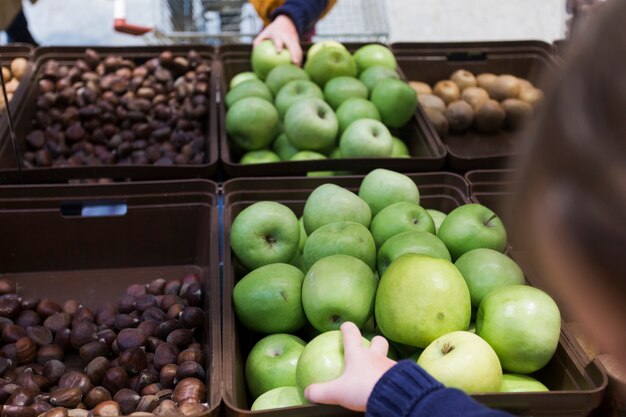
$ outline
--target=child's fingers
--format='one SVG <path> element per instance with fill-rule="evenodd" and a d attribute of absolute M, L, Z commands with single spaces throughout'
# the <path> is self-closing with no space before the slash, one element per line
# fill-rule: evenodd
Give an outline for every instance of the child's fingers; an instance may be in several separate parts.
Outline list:
<path fill-rule="evenodd" d="M 312 384 L 304 390 L 304 394 L 305 398 L 310 402 L 321 404 L 338 404 L 340 400 L 338 392 L 341 387 L 336 385 L 335 380 L 326 383 L 322 383 Z"/>
<path fill-rule="evenodd" d="M 363 346 L 360 332 L 358 328 L 354 323 L 350 322 L 344 322 L 340 328 L 342 333 L 343 339 L 344 352 L 347 354 Z"/>
<path fill-rule="evenodd" d="M 387 341 L 384 337 L 380 336 L 375 336 L 372 340 L 370 346 L 370 351 L 376 354 L 383 356 L 387 356 L 389 345 Z"/>

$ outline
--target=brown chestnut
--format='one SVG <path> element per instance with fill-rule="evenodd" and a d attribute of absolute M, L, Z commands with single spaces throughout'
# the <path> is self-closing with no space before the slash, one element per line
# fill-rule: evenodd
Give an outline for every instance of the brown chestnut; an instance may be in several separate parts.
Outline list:
<path fill-rule="evenodd" d="M 177 383 L 172 396 L 172 400 L 178 404 L 184 400 L 188 402 L 199 402 L 201 403 L 206 401 L 206 388 L 203 382 L 196 378 L 186 378 Z"/>
<path fill-rule="evenodd" d="M 118 335 L 117 340 L 118 348 L 122 351 L 134 348 L 138 348 L 144 346 L 146 342 L 146 337 L 143 332 L 139 329 L 133 328 L 128 328 L 120 331 Z"/>
<path fill-rule="evenodd" d="M 141 396 L 134 391 L 126 388 L 118 391 L 113 398 L 114 401 L 118 402 L 120 408 L 123 415 L 128 415 L 135 411 L 140 400 Z"/>
<path fill-rule="evenodd" d="M 27 336 L 26 331 L 22 327 L 15 325 L 8 325 L 3 328 L 2 334 L 2 341 L 6 344 L 10 343 L 14 343 L 21 338 Z"/>
<path fill-rule="evenodd" d="M 156 369 L 160 370 L 164 366 L 168 364 L 176 362 L 179 351 L 177 347 L 169 343 L 161 343 L 156 349 L 155 353 L 154 362 Z"/>
<path fill-rule="evenodd" d="M 146 321 L 150 320 L 152 321 L 161 322 L 166 319 L 166 314 L 159 308 L 155 306 L 151 306 L 144 310 L 141 316 L 142 321 Z"/>
<path fill-rule="evenodd" d="M 164 388 L 157 392 L 156 395 L 160 400 L 171 400 L 172 394 L 173 394 L 173 390 L 168 388 Z"/>
<path fill-rule="evenodd" d="M 55 332 L 57 332 L 65 328 L 68 328 L 71 322 L 71 317 L 68 313 L 62 312 L 64 313 L 57 313 L 52 315 L 48 317 L 44 320 L 43 325 L 47 328 Z"/>
<path fill-rule="evenodd" d="M 166 293 L 162 299 L 161 298 L 160 308 L 165 311 L 167 311 L 172 305 L 177 304 L 184 304 L 184 303 L 183 299 L 176 294 L 172 294 Z"/>
<path fill-rule="evenodd" d="M 186 378 L 195 378 L 201 380 L 205 380 L 206 376 L 204 369 L 198 362 L 192 361 L 188 361 L 181 364 L 178 368 L 176 374 L 176 380 L 180 381 Z"/>
<path fill-rule="evenodd" d="M 9 405 L 4 405 L 2 408 L 2 417 L 37 417 L 34 408 L 29 406 Z"/>
<path fill-rule="evenodd" d="M 147 308 L 152 307 L 157 305 L 155 296 L 151 294 L 144 294 L 146 295 L 139 296 L 136 298 L 135 303 L 135 307 L 138 311 L 142 312 L 146 310 Z"/>
<path fill-rule="evenodd" d="M 95 316 L 91 309 L 90 309 L 86 307 L 80 307 L 73 316 L 72 319 L 73 327 L 75 322 L 76 323 L 77 323 L 81 321 L 84 321 L 93 323 L 95 320 Z"/>
<path fill-rule="evenodd" d="M 1 278 L 0 281 L 0 295 L 2 295 L 12 293 L 16 293 L 16 286 L 14 281 L 8 278 Z"/>
<path fill-rule="evenodd" d="M 29 310 L 33 311 L 37 308 L 36 307 L 40 301 L 40 299 L 31 297 L 25 297 L 27 298 L 22 298 L 21 303 L 21 309 L 24 310 Z M 37 324 L 40 324 L 40 320 L 39 323 Z"/>
<path fill-rule="evenodd" d="M 56 384 L 60 378 L 65 372 L 66 368 L 64 364 L 60 360 L 52 359 L 45 363 L 43 371 L 43 375 L 53 384 Z"/>
<path fill-rule="evenodd" d="M 141 331 L 145 337 L 148 337 L 153 335 L 155 331 L 156 327 L 160 324 L 155 320 L 144 320 L 138 325 L 137 329 Z"/>
<path fill-rule="evenodd" d="M 31 407 L 35 412 L 38 416 L 47 412 L 53 408 L 51 404 L 47 402 L 41 401 L 39 401 L 34 403 Z"/>
<path fill-rule="evenodd" d="M 43 326 L 33 326 L 27 328 L 27 335 L 39 346 L 43 346 L 51 344 L 53 340 L 53 335 L 51 331 L 47 328 Z"/>
<path fill-rule="evenodd" d="M 167 282 L 164 288 L 164 294 L 167 294 L 178 295 L 179 292 L 182 285 L 182 284 L 181 280 L 175 279 L 176 280 L 171 280 Z"/>
<path fill-rule="evenodd" d="M 103 329 L 96 333 L 96 339 L 105 343 L 110 347 L 117 338 L 117 335 L 113 330 L 109 329 Z"/>
<path fill-rule="evenodd" d="M 160 373 L 160 381 L 161 385 L 165 388 L 173 388 L 174 386 L 177 373 L 178 369 L 178 365 L 174 364 L 167 364 L 161 368 Z"/>
<path fill-rule="evenodd" d="M 160 383 L 153 383 L 148 385 L 141 390 L 141 395 L 156 395 L 161 389 L 161 387 Z"/>
<path fill-rule="evenodd" d="M 147 294 L 147 290 L 145 285 L 139 284 L 132 284 L 127 288 L 126 293 L 134 296 L 137 297 Z"/>
<path fill-rule="evenodd" d="M 15 342 L 17 364 L 20 365 L 26 364 L 34 361 L 37 353 L 36 346 L 32 339 L 26 336 L 19 339 Z"/>
<path fill-rule="evenodd" d="M 169 335 L 171 333 L 175 330 L 183 328 L 182 322 L 181 324 L 179 320 L 174 319 L 170 319 L 159 324 L 155 330 L 155 336 L 161 339 L 165 340 Z"/>
<path fill-rule="evenodd" d="M 136 407 L 136 411 L 151 413 L 159 404 L 159 398 L 154 395 L 143 395 L 140 400 Z"/>
<path fill-rule="evenodd" d="M 37 363 L 46 365 L 45 364 L 49 361 L 54 359 L 59 360 L 63 360 L 64 355 L 64 351 L 58 345 L 54 344 L 49 344 L 39 348 L 37 352 Z"/>
<path fill-rule="evenodd" d="M 102 305 L 96 310 L 95 317 L 95 321 L 98 325 L 105 326 L 111 328 L 115 325 L 115 318 L 117 314 L 117 309 L 112 303 L 107 303 Z"/>
<path fill-rule="evenodd" d="M 168 309 L 167 314 L 167 318 L 170 319 L 177 319 L 185 308 L 186 307 L 182 304 L 174 304 Z"/>
<path fill-rule="evenodd" d="M 195 416 L 204 414 L 209 410 L 204 404 L 198 403 L 183 403 L 179 405 L 179 410 L 182 415 L 187 416 Z"/>
<path fill-rule="evenodd" d="M 204 313 L 201 308 L 192 306 L 184 309 L 179 318 L 182 324 L 186 327 L 192 329 L 201 327 L 204 322 Z"/>
<path fill-rule="evenodd" d="M 49 299 L 43 298 L 37 306 L 37 312 L 41 317 L 46 318 L 56 313 L 62 312 L 61 306 L 57 303 Z"/>
<path fill-rule="evenodd" d="M 139 319 L 129 314 L 117 314 L 115 321 L 115 327 L 119 330 L 130 328 L 136 328 L 139 322 Z"/>
<path fill-rule="evenodd" d="M 110 417 L 121 416 L 121 410 L 119 405 L 116 401 L 111 400 L 105 401 L 98 404 L 92 411 L 94 416 Z"/>
<path fill-rule="evenodd" d="M 102 386 L 106 389 L 114 396 L 120 389 L 128 387 L 129 380 L 128 375 L 126 371 L 123 367 L 117 366 L 111 368 L 106 372 L 102 382 Z"/>
<path fill-rule="evenodd" d="M 154 383 L 159 382 L 160 377 L 158 371 L 149 369 L 144 369 L 137 375 L 134 381 L 130 386 L 130 388 L 135 390 L 136 392 L 140 392 L 147 386 Z"/>
<path fill-rule="evenodd" d="M 86 321 L 81 321 L 73 325 L 71 332 L 71 344 L 75 349 L 79 349 L 82 346 L 96 339 L 95 330 L 96 332 L 96 327 L 93 323 Z"/>
<path fill-rule="evenodd" d="M 125 350 L 120 354 L 118 359 L 119 365 L 123 367 L 130 375 L 136 374 L 147 367 L 147 363 L 146 354 L 141 348 L 137 347 Z"/>
<path fill-rule="evenodd" d="M 71 408 L 77 406 L 81 402 L 82 396 L 82 392 L 80 388 L 74 387 L 76 388 L 61 388 L 54 391 L 50 399 L 50 403 L 54 406 L 68 407 Z"/>
<path fill-rule="evenodd" d="M 51 408 L 45 412 L 45 414 L 41 417 L 68 417 L 68 412 L 67 408 L 63 407 L 57 407 L 55 408 Z"/>
<path fill-rule="evenodd" d="M 169 333 L 166 339 L 166 342 L 175 346 L 180 349 L 187 347 L 191 343 L 193 339 L 193 332 L 189 329 L 176 329 Z"/>
<path fill-rule="evenodd" d="M 27 328 L 31 326 L 36 326 L 41 324 L 41 317 L 35 311 L 31 310 L 24 310 L 19 313 L 15 319 L 15 324 L 24 328 Z"/>
<path fill-rule="evenodd" d="M 34 404 L 34 399 L 35 393 L 31 389 L 24 387 L 20 386 L 14 390 L 9 398 L 6 403 L 7 405 L 28 406 Z"/>
<path fill-rule="evenodd" d="M 105 356 L 109 353 L 110 347 L 105 342 L 98 340 L 93 341 L 89 342 L 80 347 L 79 352 L 80 357 L 83 361 L 83 362 L 87 363 L 98 357 Z"/>
<path fill-rule="evenodd" d="M 167 416 L 176 415 L 180 414 L 178 408 L 174 402 L 170 400 L 163 400 L 158 407 L 153 410 L 153 414 L 157 416 Z"/>
<path fill-rule="evenodd" d="M 64 302 L 63 304 L 62 311 L 70 315 L 74 315 L 82 306 L 79 301 L 71 299 Z"/>
<path fill-rule="evenodd" d="M 129 294 L 124 294 L 119 298 L 117 305 L 118 312 L 125 314 L 129 313 L 135 309 L 135 304 L 136 296 Z M 120 135 L 120 140 L 124 140 L 121 137 Z"/>
<path fill-rule="evenodd" d="M 85 404 L 88 409 L 92 409 L 96 406 L 102 402 L 111 400 L 112 398 L 108 390 L 101 386 L 96 386 L 90 390 L 87 394 L 84 399 Z"/>
<path fill-rule="evenodd" d="M 71 335 L 72 331 L 68 328 L 64 328 L 56 332 L 54 342 L 56 344 L 60 347 L 65 351 L 69 351 L 72 347 L 71 340 Z"/>
<path fill-rule="evenodd" d="M 86 394 L 93 387 L 91 382 L 89 378 L 85 373 L 75 370 L 71 370 L 62 376 L 57 384 L 61 388 L 79 388 L 82 394 Z"/>
<path fill-rule="evenodd" d="M 150 294 L 154 295 L 158 295 L 163 294 L 164 288 L 165 288 L 166 280 L 161 278 L 157 278 L 149 283 L 147 287 L 147 292 Z"/>
<path fill-rule="evenodd" d="M 190 306 L 199 306 L 202 302 L 202 287 L 200 283 L 191 283 L 188 287 L 183 295 L 183 298 L 186 299 Z"/>
<path fill-rule="evenodd" d="M 50 385 L 47 379 L 41 375 L 35 375 L 30 367 L 18 373 L 15 383 L 20 386 L 28 389 L 34 395 L 39 394 L 43 386 Z M 28 404 L 13 404 L 16 405 L 30 405 Z"/>
<path fill-rule="evenodd" d="M 101 384 L 105 374 L 111 367 L 109 360 L 104 357 L 100 356 L 93 359 L 86 365 L 85 369 L 85 373 L 89 378 L 93 385 L 97 385 Z"/>

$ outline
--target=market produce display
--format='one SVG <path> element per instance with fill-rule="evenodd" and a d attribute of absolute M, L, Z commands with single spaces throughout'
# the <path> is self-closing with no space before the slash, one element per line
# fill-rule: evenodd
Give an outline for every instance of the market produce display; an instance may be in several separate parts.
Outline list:
<path fill-rule="evenodd" d="M 251 56 L 252 72 L 239 73 L 232 78 L 225 99 L 227 108 L 226 129 L 231 143 L 242 156 L 239 162 L 243 164 L 285 161 L 360 157 L 369 158 L 410 157 L 408 147 L 398 138 L 393 136 L 389 129 L 402 128 L 414 116 L 417 102 L 414 92 L 407 83 L 399 80 L 395 57 L 387 47 L 377 44 L 365 45 L 352 54 L 338 42 L 319 42 L 309 49 L 303 69 L 291 64 L 287 50 L 277 53 L 271 41 L 264 41 L 254 49 Z"/>
<path fill-rule="evenodd" d="M 27 59 L 20 57 L 13 59 L 8 67 L 4 66 L 1 69 L 5 84 L 8 101 L 11 100 L 20 83 L 20 81 L 26 72 L 28 65 Z M 0 111 L 4 110 L 6 106 L 3 94 L 0 94 Z"/>
<path fill-rule="evenodd" d="M 93 310 L 74 299 L 59 303 L 47 298 L 39 299 L 19 296 L 15 281 L 0 279 L 0 320 L 2 331 L 0 400 L 3 404 L 3 416 L 117 416 L 143 412 L 158 415 L 197 415 L 209 411 L 205 404 L 207 396 L 205 360 L 206 353 L 201 345 L 205 320 L 202 283 L 197 275 L 189 274 L 179 279 L 156 279 L 145 285 L 136 284 L 129 286 L 116 302 L 105 303 Z"/>
<path fill-rule="evenodd" d="M 210 77 L 210 68 L 198 52 L 191 50 L 183 57 L 166 50 L 157 57 L 142 63 L 112 55 L 104 56 L 89 48 L 73 65 L 65 65 L 53 60 L 45 61 L 37 75 L 38 95 L 32 129 L 26 136 L 27 149 L 24 153 L 24 167 L 53 167 L 96 165 L 202 165 L 206 158 L 206 132 Z"/>
<path fill-rule="evenodd" d="M 416 93 L 420 104 L 440 136 L 445 137 L 449 132 L 456 133 L 461 133 L 473 128 L 482 133 L 494 133 L 501 129 L 517 130 L 523 127 L 532 117 L 534 107 L 543 99 L 543 92 L 527 80 L 507 74 L 497 75 L 490 73 L 484 73 L 475 75 L 468 71 L 462 69 L 454 72 L 448 80 L 441 80 L 431 87 L 428 83 L 411 80 L 410 84 Z"/>
<path fill-rule="evenodd" d="M 263 201 L 248 206 L 233 221 L 231 229 L 231 249 L 238 262 L 247 270 L 235 284 L 232 300 L 237 318 L 243 326 L 265 336 L 252 348 L 246 362 L 246 381 L 256 410 L 304 404 L 303 390 L 311 383 L 331 380 L 340 375 L 343 368 L 343 351 L 339 326 L 346 321 L 353 321 L 368 339 L 379 333 L 390 341 L 393 358 L 411 358 L 444 384 L 470 393 L 546 390 L 545 386 L 528 375 L 544 367 L 555 353 L 560 335 L 560 313 L 554 301 L 542 291 L 525 285 L 524 275 L 514 260 L 504 254 L 507 236 L 501 221 L 491 210 L 478 204 L 461 205 L 447 214 L 421 207 L 419 189 L 408 176 L 378 168 L 363 178 L 357 194 L 331 183 L 320 185 L 308 196 L 299 220 L 290 208 L 280 203 Z M 269 369 L 281 369 L 278 375 Z"/>

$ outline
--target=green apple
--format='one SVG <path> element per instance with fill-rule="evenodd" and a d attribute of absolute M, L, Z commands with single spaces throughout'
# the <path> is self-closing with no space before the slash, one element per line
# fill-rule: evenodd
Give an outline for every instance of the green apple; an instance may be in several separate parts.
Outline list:
<path fill-rule="evenodd" d="M 411 231 L 424 231 L 435 235 L 435 229 L 434 223 L 424 208 L 412 202 L 398 202 L 384 208 L 377 214 L 373 218 L 370 226 L 370 230 L 375 241 L 377 248 L 379 248 L 390 238 L 401 233 Z"/>
<path fill-rule="evenodd" d="M 284 64 L 273 68 L 267 76 L 265 82 L 270 91 L 275 95 L 279 92 L 281 88 L 291 81 L 296 80 L 310 80 L 308 74 L 301 68 L 293 64 Z"/>
<path fill-rule="evenodd" d="M 479 248 L 467 252 L 457 259 L 455 265 L 464 277 L 469 289 L 472 302 L 472 306 L 477 308 L 482 300 L 488 293 L 497 288 L 509 285 L 523 285 L 525 282 L 524 274 L 520 267 L 508 256 L 494 250 L 485 248 Z"/>
<path fill-rule="evenodd" d="M 411 157 L 410 152 L 405 142 L 398 138 L 394 136 L 392 136 L 393 147 L 391 156 L 397 158 L 402 158 Z M 340 125 L 341 127 L 341 122 Z"/>
<path fill-rule="evenodd" d="M 308 171 L 306 174 L 307 177 L 329 177 L 339 175 L 341 174 L 336 174 L 337 171 Z"/>
<path fill-rule="evenodd" d="M 329 155 L 328 158 L 333 159 L 337 159 L 342 158 L 340 148 L 336 147 Z"/>
<path fill-rule="evenodd" d="M 543 383 L 527 375 L 511 374 L 505 374 L 503 376 L 503 382 L 499 391 L 511 393 L 518 392 L 548 392 L 549 390 Z"/>
<path fill-rule="evenodd" d="M 462 276 L 450 261 L 417 254 L 405 254 L 391 263 L 380 280 L 375 302 L 375 318 L 381 332 L 390 340 L 412 346 L 424 348 L 440 336 L 454 331 L 467 329 L 470 322 L 471 310 L 469 291 Z"/>
<path fill-rule="evenodd" d="M 226 107 L 230 108 L 235 103 L 243 98 L 252 97 L 257 97 L 266 100 L 271 103 L 273 103 L 273 97 L 269 88 L 261 81 L 257 79 L 254 79 L 242 82 L 228 92 L 225 98 Z"/>
<path fill-rule="evenodd" d="M 254 270 L 238 281 L 233 290 L 233 303 L 236 316 L 245 327 L 256 332 L 268 334 L 273 333 L 291 333 L 300 329 L 306 321 L 301 301 L 301 290 L 304 277 L 303 272 L 294 266 L 287 264 L 278 263 L 263 266 Z"/>
<path fill-rule="evenodd" d="M 341 104 L 337 110 L 336 114 L 339 125 L 339 132 L 343 133 L 347 128 L 351 124 L 356 120 L 365 119 L 381 120 L 380 114 L 375 105 L 366 99 L 358 98 L 350 98 Z"/>
<path fill-rule="evenodd" d="M 391 156 L 393 145 L 390 132 L 381 122 L 373 119 L 360 119 L 350 124 L 342 134 L 339 145 L 342 156 L 348 158 L 387 157 Z"/>
<path fill-rule="evenodd" d="M 469 394 L 491 392 L 498 392 L 502 384 L 503 378 L 501 365 L 497 355 L 488 343 L 473 333 L 465 331 L 456 331 L 444 335 L 432 342 L 422 353 L 417 362 L 425 371 L 447 387 L 460 389 Z"/>
<path fill-rule="evenodd" d="M 329 40 L 327 41 L 322 41 L 314 43 L 309 49 L 306 54 L 307 60 L 309 60 L 314 57 L 317 53 L 323 49 L 330 48 L 336 48 L 347 51 L 344 45 L 336 41 Z"/>
<path fill-rule="evenodd" d="M 238 146 L 245 150 L 256 150 L 266 148 L 273 140 L 277 134 L 279 123 L 279 117 L 277 112 L 273 105 L 266 100 L 256 97 L 249 97 L 237 101 L 228 111 L 226 115 L 226 129 L 229 136 Z"/>
<path fill-rule="evenodd" d="M 471 250 L 479 248 L 487 248 L 495 250 L 499 252 L 504 252 L 507 240 L 507 234 L 504 225 L 498 216 L 487 207 L 477 204 L 468 204 L 458 207 L 448 214 L 438 230 L 437 235 L 447 246 L 454 260 L 458 259 L 462 255 Z"/>
<path fill-rule="evenodd" d="M 450 261 L 450 255 L 444 244 L 434 235 L 428 232 L 420 231 L 408 231 L 394 236 L 387 240 L 380 248 L 377 255 L 377 265 L 379 274 L 383 275 L 391 263 L 402 255 L 410 253 L 424 255 L 444 259 Z"/>
<path fill-rule="evenodd" d="M 276 154 L 280 157 L 281 160 L 285 161 L 289 160 L 296 154 L 301 150 L 293 146 L 284 133 L 281 133 L 276 139 L 273 144 L 272 148 Z"/>
<path fill-rule="evenodd" d="M 299 247 L 298 245 L 299 252 L 302 252 L 304 248 L 304 245 L 308 237 L 307 233 L 305 229 L 304 224 L 303 217 L 300 217 L 299 220 L 300 236 Z"/>
<path fill-rule="evenodd" d="M 263 394 L 255 400 L 251 407 L 251 411 L 256 411 L 277 409 L 304 405 L 305 403 L 300 396 L 297 387 L 290 386 L 288 387 L 283 387 L 275 388 Z"/>
<path fill-rule="evenodd" d="M 344 221 L 353 221 L 369 227 L 371 220 L 371 212 L 368 205 L 360 198 L 352 192 L 334 184 L 323 184 L 315 189 L 309 196 L 305 204 L 303 215 L 305 229 L 309 235 L 321 226 L 332 223 Z"/>
<path fill-rule="evenodd" d="M 246 71 L 237 74 L 232 78 L 229 84 L 229 90 L 234 88 L 239 84 L 246 81 L 251 80 L 257 80 L 259 79 L 255 73 L 250 71 Z"/>
<path fill-rule="evenodd" d="M 319 160 L 326 159 L 326 156 L 318 152 L 312 151 L 300 151 L 294 155 L 289 159 L 292 161 L 296 161 L 315 160 Z"/>
<path fill-rule="evenodd" d="M 277 94 L 274 103 L 281 119 L 282 119 L 293 104 L 303 99 L 314 98 L 323 99 L 323 92 L 315 83 L 305 80 L 294 80 L 286 84 Z"/>
<path fill-rule="evenodd" d="M 255 399 L 264 393 L 276 388 L 289 386 L 296 387 L 295 375 L 297 363 L 306 343 L 298 337 L 283 333 L 277 333 L 265 337 L 256 343 L 249 353 L 245 365 L 245 377 L 250 392 Z"/>
<path fill-rule="evenodd" d="M 232 224 L 230 232 L 231 247 L 237 258 L 246 268 L 253 269 L 266 265 L 276 263 L 288 263 L 296 254 L 300 238 L 299 231 L 298 219 L 290 208 L 279 203 L 267 201 L 262 201 L 249 206 L 239 213 Z"/>
<path fill-rule="evenodd" d="M 358 258 L 340 254 L 325 257 L 314 263 L 306 274 L 302 288 L 302 304 L 308 321 L 320 332 L 338 330 L 341 324 L 347 321 L 353 322 L 360 328 L 369 320 L 373 313 L 373 305 L 378 281 L 371 268 Z M 313 234 L 320 232 L 321 228 Z"/>
<path fill-rule="evenodd" d="M 306 345 L 297 365 L 296 372 L 296 378 L 297 384 L 301 397 L 303 397 L 304 391 L 310 384 L 317 383 L 327 382 L 337 378 L 342 374 L 345 366 L 342 333 L 338 330 L 323 333 L 312 340 Z M 369 348 L 369 340 L 362 338 L 363 345 Z"/>
<path fill-rule="evenodd" d="M 315 98 L 300 100 L 293 104 L 285 114 L 284 123 L 285 134 L 292 145 L 302 150 L 308 150 L 321 151 L 335 146 L 338 129 L 338 121 L 332 109 L 323 100 Z"/>
<path fill-rule="evenodd" d="M 396 71 L 385 66 L 374 66 L 367 69 L 360 73 L 359 78 L 366 86 L 371 93 L 374 89 L 378 82 L 384 79 L 394 79 L 399 80 L 400 78 Z"/>
<path fill-rule="evenodd" d="M 331 79 L 327 82 L 324 88 L 324 96 L 326 101 L 333 109 L 337 109 L 343 102 L 351 98 L 358 98 L 367 99 L 369 96 L 369 92 L 366 86 L 359 80 L 353 77 L 342 76 Z"/>
<path fill-rule="evenodd" d="M 257 150 L 255 151 L 250 151 L 243 155 L 240 161 L 240 164 L 252 164 L 265 163 L 280 162 L 280 157 L 273 152 L 268 150 Z"/>
<path fill-rule="evenodd" d="M 435 225 L 436 231 L 437 232 L 438 232 L 441 225 L 445 219 L 446 218 L 446 214 L 438 210 L 432 209 L 427 209 L 428 214 L 430 215 Z"/>
<path fill-rule="evenodd" d="M 345 76 L 356 77 L 357 73 L 357 67 L 351 55 L 347 50 L 338 48 L 322 48 L 305 62 L 304 68 L 312 80 L 321 87 L 323 88 L 328 80 L 341 76 Z"/>
<path fill-rule="evenodd" d="M 376 249 L 374 241 L 368 229 L 360 223 L 349 221 L 332 223 L 327 224 L 318 228 L 309 235 L 303 249 L 303 257 L 305 268 L 309 269 L 318 261 L 328 256 L 339 254 L 347 255 L 355 257 L 362 261 L 373 271 L 376 267 Z"/>
<path fill-rule="evenodd" d="M 395 70 L 397 66 L 397 63 L 394 54 L 385 46 L 378 44 L 369 44 L 371 45 L 366 45 L 360 48 L 354 53 L 353 57 L 357 65 L 359 73 L 363 72 L 365 70 L 374 66 L 383 66 Z"/>
<path fill-rule="evenodd" d="M 420 195 L 416 183 L 406 175 L 385 169 L 375 169 L 365 176 L 359 188 L 359 197 L 363 199 L 370 207 L 373 216 L 375 216 L 384 208 L 398 202 L 411 202 L 419 205 L 420 201 Z"/>
<path fill-rule="evenodd" d="M 539 289 L 523 285 L 511 285 L 495 289 L 484 297 L 479 307 L 476 320 L 476 328 L 477 334 L 488 342 L 497 353 L 503 368 L 509 372 L 525 374 L 534 372 L 542 368 L 549 362 L 557 348 L 560 334 L 561 319 L 559 309 L 551 297 Z"/>
<path fill-rule="evenodd" d="M 383 123 L 389 127 L 400 128 L 407 124 L 414 115 L 417 108 L 417 96 L 412 88 L 406 83 L 402 81 L 394 79 L 384 79 L 376 83 L 371 95 L 371 100 L 376 106 L 380 112 Z"/>
<path fill-rule="evenodd" d="M 261 80 L 265 80 L 266 77 L 272 69 L 280 65 L 291 63 L 292 59 L 288 49 L 284 48 L 281 52 L 277 52 L 274 42 L 271 40 L 265 40 L 259 44 L 253 49 L 251 57 L 251 63 L 253 71 Z"/>

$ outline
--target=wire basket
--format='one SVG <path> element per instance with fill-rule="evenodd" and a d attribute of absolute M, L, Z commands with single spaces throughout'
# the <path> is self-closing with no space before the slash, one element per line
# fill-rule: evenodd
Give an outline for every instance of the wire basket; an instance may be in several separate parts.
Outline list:
<path fill-rule="evenodd" d="M 241 0 L 157 0 L 155 4 L 156 25 L 150 37 L 159 43 L 180 43 L 201 42 L 215 44 L 230 42 L 251 42 L 264 26 L 251 3 Z M 389 35 L 389 24 L 385 0 L 339 0 L 328 15 L 317 23 L 314 40 L 329 39 L 346 42 L 387 42 Z"/>

